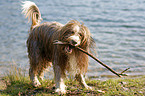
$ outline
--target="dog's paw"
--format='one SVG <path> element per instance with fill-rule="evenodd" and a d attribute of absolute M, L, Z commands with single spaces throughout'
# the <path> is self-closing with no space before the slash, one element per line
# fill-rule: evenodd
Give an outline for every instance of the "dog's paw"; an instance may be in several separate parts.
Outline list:
<path fill-rule="evenodd" d="M 66 90 L 64 89 L 57 88 L 55 91 L 56 93 L 61 94 L 66 94 Z"/>
<path fill-rule="evenodd" d="M 43 76 L 39 76 L 40 80 L 43 81 L 44 79 L 44 77 Z"/>
<path fill-rule="evenodd" d="M 87 85 L 87 86 L 84 87 L 89 90 L 93 90 L 93 88 Z"/>

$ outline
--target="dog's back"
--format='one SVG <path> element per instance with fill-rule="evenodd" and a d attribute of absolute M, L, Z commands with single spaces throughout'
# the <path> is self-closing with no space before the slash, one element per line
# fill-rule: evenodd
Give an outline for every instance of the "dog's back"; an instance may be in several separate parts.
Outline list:
<path fill-rule="evenodd" d="M 34 50 L 30 50 L 34 48 L 35 50 L 37 46 L 38 47 L 40 52 L 39 53 L 43 59 L 47 59 L 49 61 L 53 60 L 52 59 L 52 57 L 51 57 L 53 53 L 52 54 L 55 45 L 53 45 L 53 41 L 57 39 L 55 38 L 59 38 L 56 36 L 59 36 L 59 32 L 57 32 L 61 30 L 60 29 L 64 26 L 60 23 L 56 22 L 45 22 L 47 23 L 43 23 L 37 26 L 36 26 L 30 30 L 29 38 L 27 40 L 28 53 L 33 55 Z"/>

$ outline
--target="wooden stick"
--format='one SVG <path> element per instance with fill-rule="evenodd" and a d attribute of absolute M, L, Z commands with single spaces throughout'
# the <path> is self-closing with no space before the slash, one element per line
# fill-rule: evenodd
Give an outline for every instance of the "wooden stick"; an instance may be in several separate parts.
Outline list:
<path fill-rule="evenodd" d="M 118 75 L 127 76 L 126 74 L 122 74 L 131 68 L 128 68 L 124 70 Z"/>
<path fill-rule="evenodd" d="M 126 69 L 119 74 L 122 74 L 131 68 L 128 68 Z"/>
<path fill-rule="evenodd" d="M 79 47 L 73 46 L 74 47 L 81 51 L 82 52 L 88 55 L 98 62 L 99 63 L 110 71 L 115 74 L 119 77 L 122 77 L 112 69 L 106 65 L 98 59 L 91 54 Z M 72 46 L 72 45 L 71 44 L 71 46 Z"/>
<path fill-rule="evenodd" d="M 86 54 L 93 58 L 95 60 L 103 66 L 113 73 L 119 77 L 121 77 L 122 73 L 123 73 L 129 69 L 130 68 L 128 68 L 121 72 L 121 74 L 119 74 L 112 69 L 108 66 L 95 57 L 91 54 L 81 48 L 77 46 L 71 45 L 73 44 L 68 44 L 67 42 L 63 42 L 56 40 L 55 39 L 54 44 L 66 44 L 71 46 Z"/>

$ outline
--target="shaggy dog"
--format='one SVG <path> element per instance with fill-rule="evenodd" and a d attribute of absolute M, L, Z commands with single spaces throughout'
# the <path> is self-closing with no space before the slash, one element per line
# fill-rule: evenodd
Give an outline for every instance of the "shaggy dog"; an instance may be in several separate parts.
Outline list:
<path fill-rule="evenodd" d="M 82 86 L 88 89 L 92 89 L 86 83 L 84 78 L 84 74 L 86 73 L 88 65 L 88 57 L 87 55 L 72 47 L 68 45 L 55 45 L 52 43 L 56 40 L 67 42 L 73 45 L 78 46 L 87 51 L 90 51 L 91 48 L 94 43 L 92 38 L 90 32 L 87 27 L 84 26 L 84 24 L 80 24 L 78 21 L 74 20 L 69 21 L 68 23 L 64 25 L 60 23 L 56 22 L 48 22 L 40 24 L 41 19 L 42 20 L 40 12 L 38 8 L 34 2 L 29 1 L 25 1 L 22 6 L 23 12 L 29 20 L 30 22 L 30 18 L 32 20 L 32 24 L 30 30 L 29 36 L 27 40 L 28 54 L 29 59 L 30 63 L 29 75 L 33 85 L 36 87 L 40 85 L 41 85 L 38 79 L 38 77 L 43 80 L 43 71 L 52 64 L 53 66 L 54 73 L 55 77 L 56 89 L 55 91 L 59 93 L 64 94 L 66 93 L 65 87 L 66 87 L 63 80 L 64 80 L 66 74 L 65 73 L 67 72 L 74 75 L 77 81 L 78 80 Z"/>

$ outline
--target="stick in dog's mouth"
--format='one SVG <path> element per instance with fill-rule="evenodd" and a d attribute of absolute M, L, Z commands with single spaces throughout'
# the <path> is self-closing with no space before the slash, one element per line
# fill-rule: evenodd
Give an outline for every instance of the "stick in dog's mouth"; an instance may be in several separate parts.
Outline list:
<path fill-rule="evenodd" d="M 72 46 L 72 48 L 76 48 L 86 54 L 93 58 L 95 60 L 109 70 L 113 73 L 117 75 L 118 77 L 127 76 L 126 74 L 122 74 L 125 72 L 129 69 L 131 68 L 128 68 L 121 72 L 121 74 L 116 73 L 115 71 L 106 65 L 98 59 L 96 58 L 92 55 L 86 51 L 78 47 L 73 45 L 66 42 L 62 42 L 62 41 L 55 40 L 53 44 L 65 44 L 69 46 L 70 48 L 68 49 L 70 50 Z"/>
<path fill-rule="evenodd" d="M 67 42 L 63 42 L 58 40 L 54 40 L 53 43 L 54 44 L 63 44 L 61 45 L 65 44 L 69 44 Z"/>

